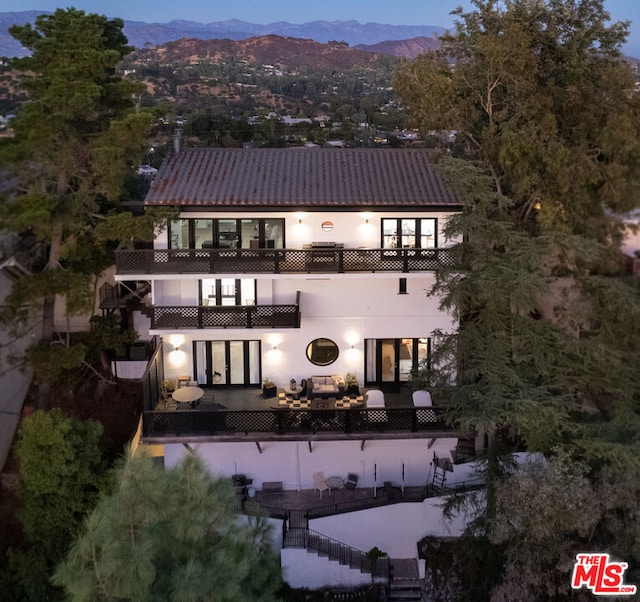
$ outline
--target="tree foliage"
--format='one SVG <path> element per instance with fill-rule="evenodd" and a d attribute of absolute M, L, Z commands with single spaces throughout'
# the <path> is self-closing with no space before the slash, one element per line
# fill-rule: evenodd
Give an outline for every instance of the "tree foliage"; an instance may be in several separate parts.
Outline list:
<path fill-rule="evenodd" d="M 70 8 L 37 17 L 34 24 L 12 26 L 9 32 L 31 52 L 29 56 L 14 61 L 23 74 L 20 85 L 29 98 L 13 122 L 15 137 L 3 141 L 0 151 L 3 169 L 12 185 L 0 204 L 0 225 L 1 229 L 31 237 L 45 254 L 44 269 L 22 279 L 14 286 L 3 311 L 5 323 L 15 328 L 22 322 L 33 318 L 33 312 L 42 312 L 43 353 L 54 338 L 53 320 L 56 298 L 65 298 L 70 313 L 93 308 L 93 286 L 95 279 L 113 260 L 113 248 L 97 240 L 94 235 L 96 225 L 119 210 L 118 201 L 126 175 L 138 154 L 151 121 L 151 115 L 136 110 L 131 96 L 139 87 L 116 76 L 116 65 L 131 50 L 122 32 L 123 22 Z M 56 353 L 49 353 L 49 363 L 55 364 Z"/>
<path fill-rule="evenodd" d="M 476 10 L 465 13 L 461 8 L 453 12 L 459 17 L 455 32 L 440 38 L 440 48 L 407 64 L 395 77 L 395 86 L 425 128 L 455 130 L 464 140 L 466 153 L 492 175 L 497 191 L 513 201 L 512 214 L 530 218 L 540 228 L 585 235 L 604 242 L 611 233 L 611 223 L 604 219 L 608 210 L 624 213 L 637 205 L 639 145 L 638 140 L 639 99 L 634 94 L 634 77 L 619 48 L 627 36 L 627 23 L 611 23 L 601 0 L 472 0 Z"/>
<path fill-rule="evenodd" d="M 261 519 L 255 518 L 244 524 L 237 517 L 235 496 L 230 481 L 211 477 L 200 458 L 189 454 L 180 465 L 167 470 L 154 466 L 150 457 L 129 454 L 118 471 L 118 487 L 114 494 L 104 498 L 86 521 L 82 532 L 72 547 L 66 560 L 57 569 L 55 581 L 64 587 L 72 601 L 114 600 L 204 600 L 237 601 L 272 600 L 279 583 L 279 563 L 271 548 L 270 528 Z"/>
<path fill-rule="evenodd" d="M 514 589 L 525 561 L 540 570 L 536 578 L 554 585 L 570 582 L 566 556 L 582 551 L 577 545 L 620 554 L 635 567 L 640 559 L 634 546 L 616 547 L 614 532 L 621 536 L 614 516 L 636 534 L 639 520 L 627 503 L 640 481 L 640 284 L 624 275 L 620 245 L 624 224 L 620 216 L 639 205 L 640 103 L 629 67 L 619 50 L 626 36 L 626 23 L 611 23 L 601 0 L 473 0 L 474 11 L 457 10 L 456 32 L 442 37 L 439 51 L 406 64 L 396 77 L 396 86 L 424 128 L 456 130 L 460 142 L 453 151 L 459 158 L 442 159 L 440 163 L 465 198 L 465 210 L 447 224 L 447 235 L 461 241 L 454 250 L 460 268 L 440 271 L 434 292 L 459 321 L 457 333 L 440 333 L 429 376 L 453 421 L 466 430 L 480 429 L 493 437 L 546 454 L 553 463 L 534 477 L 509 477 L 491 484 L 483 518 L 473 536 L 489 551 L 506 550 L 503 580 L 492 595 L 521 599 Z M 571 521 L 534 541 L 539 529 L 516 505 L 528 507 L 530 515 L 543 521 L 544 514 L 531 509 L 546 502 L 574 503 Z M 606 495 L 606 484 L 623 481 L 629 485 L 627 493 L 591 507 L 590 533 L 576 531 L 578 501 Z M 568 588 L 545 593 L 528 584 L 540 599 L 569 596 Z M 556 469 L 562 461 L 577 462 L 580 469 Z M 500 530 L 513 518 L 508 537 Z M 491 598 L 492 584 L 488 583 L 484 598 Z"/>
<path fill-rule="evenodd" d="M 20 464 L 19 503 L 18 517 L 24 533 L 24 543 L 9 552 L 8 587 L 14 599 L 34 600 L 57 599 L 57 595 L 48 580 L 56 564 L 62 560 L 88 512 L 93 509 L 108 481 L 105 461 L 102 453 L 101 442 L 103 430 L 99 422 L 81 421 L 63 416 L 61 410 L 55 409 L 48 412 L 37 412 L 26 418 L 18 433 L 17 453 Z"/>

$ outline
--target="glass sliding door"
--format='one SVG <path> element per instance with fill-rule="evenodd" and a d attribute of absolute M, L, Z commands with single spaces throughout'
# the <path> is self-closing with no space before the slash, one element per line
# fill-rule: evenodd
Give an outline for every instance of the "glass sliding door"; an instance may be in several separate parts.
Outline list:
<path fill-rule="evenodd" d="M 410 381 L 412 372 L 420 367 L 428 366 L 430 350 L 430 338 L 401 338 L 397 339 L 365 339 L 365 384 L 382 386 L 387 385 L 399 385 Z"/>
<path fill-rule="evenodd" d="M 195 341 L 195 371 L 199 383 L 208 386 L 251 386 L 260 384 L 260 341 L 255 340 L 251 341 Z"/>

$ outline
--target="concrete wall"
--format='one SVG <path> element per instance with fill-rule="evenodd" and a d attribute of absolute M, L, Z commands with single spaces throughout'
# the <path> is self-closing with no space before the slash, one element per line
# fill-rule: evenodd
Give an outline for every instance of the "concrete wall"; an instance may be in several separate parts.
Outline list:
<path fill-rule="evenodd" d="M 315 531 L 365 552 L 376 546 L 392 558 L 418 558 L 417 544 L 424 536 L 459 536 L 464 529 L 466 517 L 459 515 L 449 522 L 443 518 L 441 506 L 445 498 L 430 498 L 421 503 L 405 503 L 336 515 L 310 521 L 310 528 Z M 339 565 L 305 550 L 283 549 L 281 555 L 283 576 L 292 587 L 318 589 L 327 586 L 355 586 L 370 583 L 371 575 Z M 424 578 L 424 563 L 419 561 L 420 575 Z"/>
<path fill-rule="evenodd" d="M 367 440 L 362 450 L 360 441 L 311 441 L 311 452 L 306 441 L 292 442 L 269 441 L 260 443 L 262 454 L 254 442 L 235 442 L 190 444 L 214 474 L 229 476 L 233 474 L 244 474 L 253 479 L 255 489 L 261 489 L 263 481 L 282 481 L 285 489 L 292 490 L 313 489 L 313 473 L 321 471 L 328 477 L 335 475 L 345 478 L 350 471 L 359 475 L 359 486 L 366 487 L 382 486 L 385 481 L 390 481 L 397 486 L 402 486 L 403 464 L 405 486 L 423 486 L 432 480 L 431 463 L 434 452 L 440 457 L 449 457 L 457 442 L 455 438 L 438 439 L 430 449 L 427 439 L 397 440 Z M 165 466 L 174 466 L 188 451 L 181 444 L 165 444 Z M 454 472 L 447 475 L 447 482 L 469 478 L 468 467 L 454 466 Z"/>
<path fill-rule="evenodd" d="M 441 439 L 429 450 L 426 441 L 374 441 L 366 443 L 364 450 L 360 451 L 360 442 L 314 442 L 310 453 L 306 442 L 263 442 L 261 455 L 254 443 L 224 443 L 191 445 L 214 474 L 229 476 L 240 472 L 252 478 L 257 489 L 266 481 L 281 480 L 286 489 L 312 489 L 312 472 L 322 469 L 326 476 L 334 474 L 345 476 L 348 471 L 358 472 L 361 486 L 372 487 L 387 480 L 401 486 L 403 459 L 405 463 L 405 485 L 423 485 L 430 476 L 430 461 L 434 451 L 443 458 L 455 445 L 455 439 Z M 444 498 L 431 498 L 419 503 L 404 503 L 310 520 L 310 529 L 365 552 L 376 546 L 393 558 L 417 558 L 417 544 L 424 536 L 458 536 L 464 528 L 466 518 L 461 515 L 448 522 L 443 518 L 441 508 Z M 283 577 L 291 587 L 317 589 L 327 586 L 353 587 L 370 583 L 371 576 L 304 550 L 286 548 L 280 551 Z M 165 466 L 174 466 L 188 452 L 181 444 L 165 445 Z M 472 465 L 455 465 L 453 473 L 448 473 L 448 483 L 469 478 L 473 470 Z M 274 520 L 274 542 L 280 532 L 281 523 Z M 425 564 L 419 563 L 423 577 Z M 374 478 L 374 465 L 377 473 L 377 482 Z"/>

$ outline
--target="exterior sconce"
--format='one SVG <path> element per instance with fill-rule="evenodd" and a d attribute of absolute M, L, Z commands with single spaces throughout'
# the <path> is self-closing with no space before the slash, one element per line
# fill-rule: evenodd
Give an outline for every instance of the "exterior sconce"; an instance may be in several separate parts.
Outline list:
<path fill-rule="evenodd" d="M 302 224 L 302 220 L 300 217 L 298 220 L 298 224 Z"/>
<path fill-rule="evenodd" d="M 277 351 L 277 345 L 274 344 L 272 348 L 273 351 Z"/>

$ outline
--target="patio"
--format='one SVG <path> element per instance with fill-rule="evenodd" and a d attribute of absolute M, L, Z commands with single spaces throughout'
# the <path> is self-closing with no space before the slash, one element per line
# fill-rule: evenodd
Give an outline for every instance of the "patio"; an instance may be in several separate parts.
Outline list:
<path fill-rule="evenodd" d="M 216 389 L 201 387 L 205 390 L 198 406 L 199 410 L 266 410 L 271 409 L 273 405 L 278 403 L 278 397 L 265 398 L 260 387 L 248 387 Z M 400 387 L 396 392 L 384 392 L 386 408 L 409 408 L 413 407 L 410 387 Z M 166 401 L 159 401 L 154 410 L 177 410 L 176 403 L 171 400 Z M 366 394 L 366 389 L 362 389 L 362 396 Z M 279 388 L 279 392 L 285 391 L 283 388 Z"/>
<path fill-rule="evenodd" d="M 301 407 L 279 406 L 278 398 L 265 398 L 258 388 L 243 389 L 205 390 L 200 402 L 186 409 L 182 403 L 178 405 L 170 398 L 161 400 L 153 410 L 147 409 L 142 415 L 142 438 L 147 443 L 226 441 L 308 440 L 322 439 L 405 438 L 432 438 L 457 436 L 444 420 L 443 408 L 416 408 L 411 401 L 409 388 L 385 394 L 385 404 L 369 407 L 361 402 L 353 404 L 337 399 L 323 401 L 322 407 L 301 402 Z"/>

